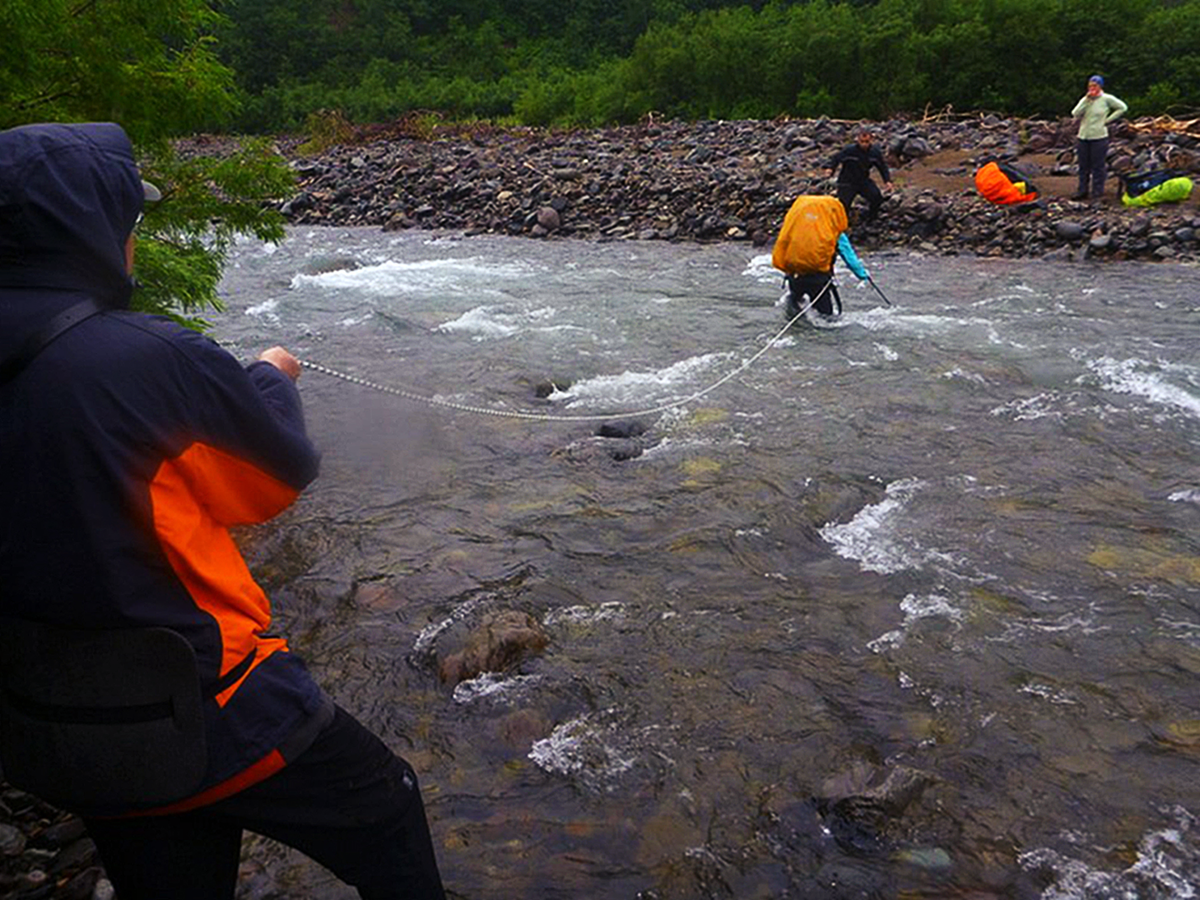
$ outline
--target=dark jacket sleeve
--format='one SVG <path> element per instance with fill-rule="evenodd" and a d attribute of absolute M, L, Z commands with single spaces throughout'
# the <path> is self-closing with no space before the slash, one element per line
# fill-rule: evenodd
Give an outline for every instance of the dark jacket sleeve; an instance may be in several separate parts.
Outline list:
<path fill-rule="evenodd" d="M 852 147 L 845 147 L 839 151 L 833 156 L 828 164 L 827 168 L 834 171 L 835 175 L 838 167 L 845 162 Z"/>
<path fill-rule="evenodd" d="M 194 397 L 196 416 L 194 423 L 195 433 L 211 443 L 256 466 L 298 491 L 307 486 L 318 474 L 320 456 L 308 438 L 299 391 L 290 378 L 270 363 L 258 361 L 244 368 L 225 350 L 203 337 L 186 335 L 183 339 L 192 345 L 188 358 L 195 369 L 195 377 L 188 392 Z"/>
<path fill-rule="evenodd" d="M 255 362 L 244 368 L 231 354 L 207 337 L 163 319 L 125 317 L 124 322 L 149 333 L 158 340 L 136 342 L 141 359 L 126 358 L 121 368 L 129 367 L 126 390 L 146 394 L 136 403 L 159 410 L 152 416 L 163 443 L 175 442 L 180 452 L 193 444 L 202 444 L 257 470 L 298 492 L 317 477 L 320 455 L 307 437 L 300 394 L 291 379 L 267 362 Z M 144 373 L 154 372 L 154 384 L 148 384 Z"/>
<path fill-rule="evenodd" d="M 301 397 L 295 382 L 272 364 L 258 360 L 245 369 L 250 382 L 259 393 L 268 411 L 274 418 L 277 425 L 287 436 L 287 441 L 291 444 L 290 453 L 296 456 L 291 461 L 296 467 L 294 480 L 302 482 L 299 486 L 307 485 L 316 476 L 319 456 L 307 437 Z"/>

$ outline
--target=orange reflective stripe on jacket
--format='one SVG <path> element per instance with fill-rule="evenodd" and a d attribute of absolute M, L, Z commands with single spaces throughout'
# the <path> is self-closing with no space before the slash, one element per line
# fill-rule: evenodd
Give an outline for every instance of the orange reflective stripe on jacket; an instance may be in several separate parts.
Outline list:
<path fill-rule="evenodd" d="M 215 619 L 221 632 L 222 656 L 219 674 L 223 676 L 254 652 L 254 660 L 238 680 L 216 696 L 223 706 L 250 671 L 286 644 L 282 639 L 258 637 L 271 624 L 270 602 L 252 576 L 228 529 L 232 526 L 266 521 L 294 501 L 298 491 L 245 461 L 205 444 L 194 444 L 177 457 L 163 462 L 150 484 L 154 529 L 171 567 L 196 605 Z"/>

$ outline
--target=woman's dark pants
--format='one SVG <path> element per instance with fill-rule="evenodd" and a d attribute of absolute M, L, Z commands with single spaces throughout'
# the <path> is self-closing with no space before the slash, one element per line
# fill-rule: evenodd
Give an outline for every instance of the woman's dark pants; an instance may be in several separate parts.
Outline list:
<path fill-rule="evenodd" d="M 1092 140 L 1077 140 L 1077 151 L 1079 178 L 1077 194 L 1080 198 L 1090 196 L 1098 200 L 1104 194 L 1106 175 L 1106 161 L 1109 139 L 1107 138 Z"/>
<path fill-rule="evenodd" d="M 791 315 L 796 315 L 799 311 L 807 308 L 810 304 L 820 313 L 826 316 L 840 315 L 842 311 L 840 297 L 829 273 L 812 273 L 800 275 L 789 275 L 786 279 L 790 294 L 789 301 L 795 312 L 789 310 Z"/>

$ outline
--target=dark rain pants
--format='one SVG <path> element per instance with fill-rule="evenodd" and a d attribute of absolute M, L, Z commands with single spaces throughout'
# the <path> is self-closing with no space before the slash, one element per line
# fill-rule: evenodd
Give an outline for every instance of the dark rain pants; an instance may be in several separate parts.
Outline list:
<path fill-rule="evenodd" d="M 1108 137 L 1094 140 L 1077 140 L 1077 153 L 1079 176 L 1077 195 L 1083 197 L 1101 198 L 1104 194 L 1106 175 L 1106 161 L 1109 141 Z"/>
<path fill-rule="evenodd" d="M 312 746 L 275 775 L 234 796 L 207 807 L 177 815 L 85 820 L 119 900 L 231 900 L 235 896 L 243 829 L 266 835 L 301 851 L 356 888 L 364 900 L 444 900 L 444 893 L 416 777 L 409 765 L 342 709 L 337 708 L 332 722 L 319 735 Z"/>
<path fill-rule="evenodd" d="M 793 317 L 815 300 L 813 307 L 820 313 L 827 316 L 840 315 L 842 311 L 840 297 L 829 273 L 812 273 L 801 275 L 791 275 L 786 278 L 789 291 L 789 313 Z"/>
<path fill-rule="evenodd" d="M 864 224 L 873 220 L 876 216 L 883 201 L 883 195 L 880 189 L 869 177 L 860 182 L 838 181 L 836 193 L 839 200 L 843 205 L 849 215 L 851 205 L 856 196 L 861 196 L 868 201 L 869 205 L 868 211 L 861 221 Z"/>

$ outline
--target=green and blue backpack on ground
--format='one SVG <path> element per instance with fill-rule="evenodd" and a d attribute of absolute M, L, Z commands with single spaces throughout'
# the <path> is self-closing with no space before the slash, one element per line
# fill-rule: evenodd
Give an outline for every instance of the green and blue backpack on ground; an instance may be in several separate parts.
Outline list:
<path fill-rule="evenodd" d="M 1121 179 L 1123 184 L 1122 203 L 1127 206 L 1149 207 L 1166 202 L 1180 202 L 1186 200 L 1190 195 L 1193 185 L 1191 179 L 1176 170 L 1159 170 L 1126 176 Z"/>

